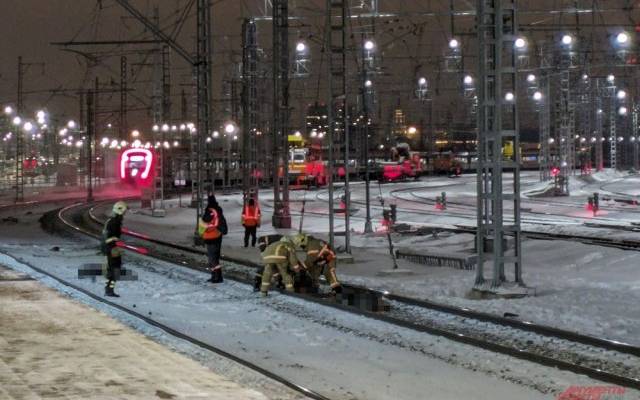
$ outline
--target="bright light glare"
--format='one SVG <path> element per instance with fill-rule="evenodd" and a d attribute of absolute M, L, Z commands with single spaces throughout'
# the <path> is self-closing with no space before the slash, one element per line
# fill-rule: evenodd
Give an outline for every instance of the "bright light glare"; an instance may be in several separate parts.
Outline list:
<path fill-rule="evenodd" d="M 464 84 L 469 85 L 471 85 L 473 83 L 473 79 L 470 75 L 466 75 L 463 80 Z"/>
<path fill-rule="evenodd" d="M 226 133 L 233 133 L 235 130 L 235 126 L 231 123 L 227 123 L 224 128 Z"/>
<path fill-rule="evenodd" d="M 627 94 L 626 93 L 624 90 L 619 90 L 616 95 L 618 99 L 623 100 L 621 99 L 625 99 Z"/>
<path fill-rule="evenodd" d="M 459 43 L 457 39 L 454 38 L 449 41 L 449 47 L 452 49 L 457 49 L 459 47 Z"/>
<path fill-rule="evenodd" d="M 12 107 L 11 106 L 7 106 L 4 108 L 4 112 L 6 115 L 10 115 L 13 114 L 13 110 L 14 111 Z"/>
<path fill-rule="evenodd" d="M 131 134 L 132 136 L 132 137 L 136 138 L 140 136 L 140 132 L 137 130 L 133 130 Z"/>
<path fill-rule="evenodd" d="M 29 132 L 33 130 L 33 124 L 30 122 L 25 122 L 23 126 L 23 128 L 25 132 Z"/>
<path fill-rule="evenodd" d="M 74 129 L 76 126 L 76 122 L 73 120 L 69 120 L 67 123 L 67 127 L 70 129 Z"/>
<path fill-rule="evenodd" d="M 507 92 L 505 95 L 505 100 L 509 102 L 513 101 L 514 99 L 514 94 L 511 92 Z"/>
<path fill-rule="evenodd" d="M 539 91 L 535 91 L 533 95 L 533 99 L 537 101 L 540 101 L 542 98 L 543 97 L 541 92 Z"/>
<path fill-rule="evenodd" d="M 371 87 L 372 85 L 372 81 L 370 80 L 366 80 L 365 83 L 365 87 Z"/>
<path fill-rule="evenodd" d="M 526 41 L 522 38 L 517 38 L 514 43 L 514 44 L 516 48 L 521 49 L 525 47 L 526 45 Z"/>
<path fill-rule="evenodd" d="M 306 50 L 306 46 L 304 42 L 298 42 L 296 46 L 296 51 L 299 52 L 304 52 Z"/>
<path fill-rule="evenodd" d="M 618 109 L 619 116 L 620 115 L 626 115 L 628 111 L 629 110 L 625 107 L 623 106 Z"/>
<path fill-rule="evenodd" d="M 364 48 L 369 51 L 373 50 L 375 46 L 374 42 L 371 40 L 366 40 L 364 44 Z"/>
<path fill-rule="evenodd" d="M 19 116 L 17 116 L 13 118 L 13 121 L 12 119 L 13 124 L 17 126 L 21 124 L 22 120 Z"/>
<path fill-rule="evenodd" d="M 573 38 L 571 35 L 565 34 L 564 36 L 563 34 L 562 40 L 561 38 L 563 44 L 566 45 L 571 45 L 573 42 Z"/>
<path fill-rule="evenodd" d="M 616 42 L 619 44 L 624 44 L 628 43 L 629 39 L 629 37 L 627 33 L 625 32 L 620 32 L 616 37 Z"/>
<path fill-rule="evenodd" d="M 422 77 L 418 80 L 419 85 L 426 85 L 427 81 L 426 78 Z"/>
<path fill-rule="evenodd" d="M 607 79 L 607 82 L 612 83 L 615 81 L 615 76 L 613 74 L 609 74 L 606 79 Z"/>
<path fill-rule="evenodd" d="M 533 74 L 528 74 L 527 77 L 527 81 L 531 83 L 534 82 L 535 82 L 536 78 L 537 77 Z"/>

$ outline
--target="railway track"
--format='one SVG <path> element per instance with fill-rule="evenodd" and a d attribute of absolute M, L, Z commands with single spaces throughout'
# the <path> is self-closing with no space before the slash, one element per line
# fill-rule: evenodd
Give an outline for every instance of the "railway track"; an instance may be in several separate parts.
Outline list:
<path fill-rule="evenodd" d="M 50 277 L 58 282 L 90 297 L 137 318 L 164 331 L 170 335 L 189 342 L 203 349 L 213 352 L 259 373 L 311 399 L 322 400 L 330 400 L 326 396 L 309 389 L 260 366 L 214 346 L 197 339 L 185 333 L 179 331 L 155 319 L 137 312 L 129 308 L 110 301 L 94 293 L 35 266 L 30 266 L 36 271 Z M 58 221 L 68 230 L 98 239 L 100 230 L 96 223 L 87 214 L 70 213 L 70 210 L 82 205 L 75 204 L 56 211 Z M 85 227 L 92 222 L 93 226 Z M 60 229 L 53 226 L 49 229 Z M 166 257 L 160 257 L 156 257 L 170 260 Z M 170 261 L 176 263 L 175 259 Z M 154 241 L 149 238 L 147 240 Z"/>
<path fill-rule="evenodd" d="M 345 295 L 338 298 L 291 293 L 286 294 L 309 301 L 417 331 L 440 336 L 487 350 L 508 355 L 536 363 L 586 375 L 601 381 L 633 388 L 640 389 L 640 347 L 600 338 L 593 337 L 517 319 L 483 313 L 468 309 L 456 307 L 395 295 L 388 292 L 345 284 Z M 196 269 L 204 269 L 204 254 L 202 250 L 164 241 L 128 230 L 127 235 L 149 246 L 151 256 Z M 101 222 L 93 213 L 93 207 L 85 205 L 79 209 L 75 207 L 67 207 L 58 213 L 59 220 L 67 228 L 93 237 Z M 237 281 L 251 284 L 256 265 L 246 261 L 226 257 L 226 276 Z M 372 309 L 357 304 L 374 305 Z"/>

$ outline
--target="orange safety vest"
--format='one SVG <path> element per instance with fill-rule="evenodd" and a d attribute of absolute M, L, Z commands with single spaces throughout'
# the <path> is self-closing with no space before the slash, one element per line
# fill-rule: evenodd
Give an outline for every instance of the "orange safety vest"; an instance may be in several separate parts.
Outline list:
<path fill-rule="evenodd" d="M 252 227 L 258 225 L 260 222 L 260 212 L 259 207 L 255 206 L 251 206 L 245 205 L 243 209 L 241 221 L 244 226 Z"/>
<path fill-rule="evenodd" d="M 199 232 L 204 240 L 216 239 L 220 237 L 221 233 L 218 228 L 219 224 L 219 219 L 217 211 L 215 209 L 211 209 L 212 220 L 210 222 L 206 222 L 200 219 L 199 228 Z"/>

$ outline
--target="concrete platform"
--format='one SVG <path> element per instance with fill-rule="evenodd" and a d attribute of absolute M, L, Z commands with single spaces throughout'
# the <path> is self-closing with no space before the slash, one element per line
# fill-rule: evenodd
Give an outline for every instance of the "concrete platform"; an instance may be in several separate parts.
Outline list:
<path fill-rule="evenodd" d="M 254 390 L 245 388 L 211 371 L 194 361 L 162 346 L 97 311 L 71 300 L 25 276 L 0 266 L 0 399 L 7 399 L 179 399 L 247 399 L 264 400 L 266 396 Z"/>

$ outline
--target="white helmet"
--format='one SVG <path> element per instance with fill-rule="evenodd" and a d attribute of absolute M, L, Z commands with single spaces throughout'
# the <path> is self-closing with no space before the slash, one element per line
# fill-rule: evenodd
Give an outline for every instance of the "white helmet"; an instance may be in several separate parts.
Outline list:
<path fill-rule="evenodd" d="M 113 206 L 113 213 L 116 215 L 124 215 L 128 208 L 127 204 L 123 201 L 117 201 Z"/>

